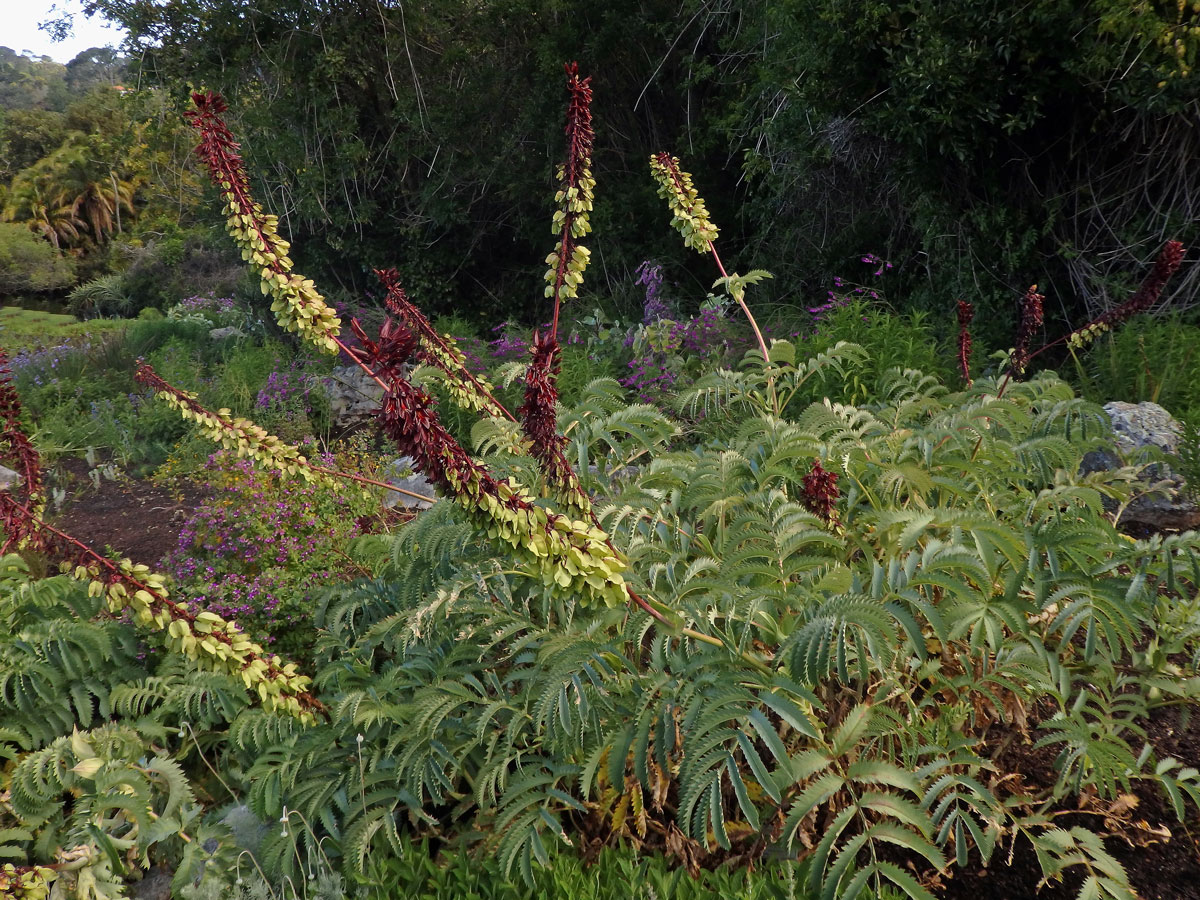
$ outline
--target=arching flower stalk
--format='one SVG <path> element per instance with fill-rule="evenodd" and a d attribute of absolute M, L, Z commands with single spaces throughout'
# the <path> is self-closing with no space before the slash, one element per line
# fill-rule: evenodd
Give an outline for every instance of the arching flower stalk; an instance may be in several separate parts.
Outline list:
<path fill-rule="evenodd" d="M 514 416 L 494 397 L 494 388 L 484 376 L 472 373 L 466 365 L 465 357 L 452 336 L 439 334 L 426 317 L 410 300 L 400 282 L 396 269 L 376 269 L 375 273 L 386 290 L 385 306 L 417 337 L 418 345 L 417 358 L 439 370 L 452 401 L 462 409 L 485 414 L 494 418 L 505 418 L 515 422 Z"/>
<path fill-rule="evenodd" d="M 1082 348 L 1101 334 L 1111 330 L 1135 316 L 1151 309 L 1157 304 L 1166 285 L 1182 263 L 1185 251 L 1181 242 L 1173 240 L 1166 243 L 1156 259 L 1152 269 L 1134 295 L 1127 301 L 1067 335 L 1064 341 L 1073 349 Z"/>
<path fill-rule="evenodd" d="M 286 442 L 245 418 L 234 418 L 228 409 L 210 410 L 201 404 L 195 394 L 175 387 L 164 380 L 149 364 L 139 361 L 135 376 L 136 381 L 154 390 L 156 397 L 178 411 L 184 419 L 194 421 L 206 438 L 241 457 L 247 457 L 260 468 L 283 475 L 297 476 L 308 482 L 340 490 L 344 481 L 352 481 L 367 487 L 382 488 L 430 503 L 436 502 L 436 498 L 410 491 L 359 475 L 313 464 L 298 447 Z"/>
<path fill-rule="evenodd" d="M 40 456 L 28 438 L 21 423 L 22 407 L 13 384 L 6 354 L 0 348 L 0 462 L 12 468 L 20 477 L 20 483 L 11 485 L 6 493 L 17 498 L 21 506 L 38 511 L 42 502 L 42 473 Z M 13 508 L 9 506 L 0 510 L 0 528 L 5 538 L 1 553 L 21 544 L 27 536 L 27 524 L 22 516 L 12 514 Z"/>
<path fill-rule="evenodd" d="M 195 92 L 191 96 L 196 109 L 187 113 L 188 122 L 200 132 L 201 140 L 197 152 L 206 163 L 225 204 L 228 231 L 241 249 L 243 259 L 251 263 L 260 274 L 262 292 L 272 297 L 272 308 L 282 329 L 297 333 L 326 353 L 337 353 L 340 320 L 316 290 L 312 281 L 292 272 L 293 261 L 286 255 L 291 246 L 277 234 L 278 217 L 264 214 L 262 208 L 252 198 L 244 165 L 238 153 L 239 146 L 221 117 L 228 107 L 220 94 Z"/>
<path fill-rule="evenodd" d="M 118 615 L 128 611 L 137 624 L 149 628 L 171 648 L 211 670 L 224 672 L 241 679 L 247 689 L 257 693 L 265 708 L 282 711 L 310 724 L 323 707 L 308 690 L 311 680 L 297 672 L 296 667 L 267 652 L 236 625 L 209 611 L 193 613 L 187 604 L 170 600 L 164 577 L 126 559 L 114 563 L 66 533 L 46 523 L 31 502 L 37 493 L 0 490 L 0 523 L 8 537 L 8 545 L 18 538 L 22 545 L 73 565 L 75 578 L 88 581 L 90 596 L 103 596 L 108 613 Z M 19 405 L 6 373 L 0 379 L 0 399 L 5 411 L 0 418 L 0 446 L 21 447 L 25 458 L 25 471 L 39 484 L 40 461 L 19 422 Z"/>
<path fill-rule="evenodd" d="M 745 286 L 772 276 L 758 269 L 743 276 L 727 272 L 714 243 L 718 236 L 717 226 L 711 222 L 706 206 L 694 186 L 690 174 L 681 169 L 679 159 L 663 151 L 651 156 L 650 163 L 651 172 L 658 185 L 658 196 L 667 200 L 672 216 L 671 224 L 683 237 L 686 246 L 700 253 L 710 253 L 722 277 L 713 286 L 721 285 L 737 303 L 751 326 L 763 358 L 764 366 L 770 361 L 769 350 L 756 320 L 745 301 Z M 772 377 L 768 377 L 768 392 L 777 415 L 780 411 Z"/>
<path fill-rule="evenodd" d="M 591 172 L 591 157 L 594 139 L 590 106 L 592 98 L 591 78 L 579 78 L 577 62 L 565 65 L 570 96 L 565 125 L 567 144 L 566 162 L 556 172 L 560 187 L 554 198 L 559 207 L 554 213 L 552 229 L 558 237 L 556 247 L 546 259 L 547 266 L 545 295 L 555 302 L 550 334 L 556 343 L 560 309 L 563 302 L 577 297 L 590 256 L 590 251 L 577 242 L 591 231 L 589 214 L 593 207 L 595 181 Z"/>
<path fill-rule="evenodd" d="M 1017 347 L 1014 351 L 1008 376 L 1021 374 L 1030 361 L 1048 350 L 1065 343 L 1072 353 L 1088 345 L 1100 335 L 1112 330 L 1135 316 L 1153 308 L 1160 300 L 1162 292 L 1183 261 L 1185 250 L 1181 242 L 1172 239 L 1166 243 L 1158 255 L 1152 268 L 1136 292 L 1128 300 L 1086 324 L 1030 353 L 1027 349 L 1029 338 L 1042 321 L 1042 296 L 1036 293 L 1036 284 L 1027 293 L 1023 307 Z M 1007 383 L 1007 378 L 1001 386 L 1000 395 Z"/>
<path fill-rule="evenodd" d="M 592 98 L 590 78 L 579 78 L 577 63 L 565 65 L 570 96 L 564 128 L 567 146 L 566 162 L 556 171 L 560 186 L 555 198 L 558 208 L 553 217 L 553 228 L 558 236 L 558 245 L 546 260 L 550 267 L 546 273 L 546 295 L 554 300 L 552 324 L 548 333 L 535 332 L 532 344 L 532 359 L 525 375 L 524 402 L 520 410 L 522 428 L 545 479 L 560 503 L 582 518 L 591 517 L 592 509 L 590 499 L 565 455 L 566 439 L 558 433 L 557 420 L 558 393 L 556 385 L 561 366 L 561 350 L 557 335 L 561 307 L 564 301 L 577 297 L 590 252 L 577 241 L 591 232 L 589 215 L 593 205 L 595 181 L 591 173 L 591 156 L 594 140 L 590 106 Z"/>
<path fill-rule="evenodd" d="M 394 322 L 387 342 L 375 343 L 356 330 L 364 348 L 358 353 L 388 385 L 379 416 L 384 432 L 395 441 L 401 451 L 413 457 L 420 471 L 456 501 L 489 537 L 507 544 L 546 590 L 579 596 L 584 605 L 620 606 L 631 598 L 623 575 L 628 562 L 612 546 L 604 532 L 588 522 L 573 519 L 535 503 L 528 491 L 513 479 L 496 480 L 461 447 L 440 422 L 431 396 L 402 377 L 403 365 L 417 348 L 417 338 L 404 326 Z"/>
<path fill-rule="evenodd" d="M 257 695 L 266 710 L 283 712 L 311 725 L 324 707 L 309 691 L 311 679 L 299 673 L 294 663 L 283 661 L 246 635 L 237 624 L 209 611 L 193 613 L 187 603 L 172 600 L 165 585 L 165 577 L 127 559 L 114 562 L 100 555 L 70 535 L 51 526 L 5 491 L 0 493 L 0 509 L 6 519 L 15 515 L 24 517 L 29 546 L 73 565 L 74 578 L 89 582 L 89 595 L 103 597 L 108 614 L 117 615 L 128 612 L 136 624 L 147 628 L 175 652 L 181 653 L 208 670 L 223 672 L 241 680 L 246 689 Z"/>
<path fill-rule="evenodd" d="M 960 371 L 966 385 L 969 386 L 973 383 L 970 374 L 970 360 L 972 349 L 972 338 L 969 328 L 975 314 L 974 306 L 966 301 L 958 301 L 957 308 L 957 315 L 959 327 L 958 346 L 958 359 Z"/>

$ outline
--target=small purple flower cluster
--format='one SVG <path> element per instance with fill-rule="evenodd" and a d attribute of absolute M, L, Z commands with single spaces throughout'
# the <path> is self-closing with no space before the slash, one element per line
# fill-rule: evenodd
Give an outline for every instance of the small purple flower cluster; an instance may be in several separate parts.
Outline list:
<path fill-rule="evenodd" d="M 310 386 L 303 374 L 303 360 L 295 359 L 286 368 L 273 370 L 256 396 L 256 407 L 266 410 L 279 410 L 293 403 L 299 403 L 306 414 L 310 412 L 308 400 Z"/>
<path fill-rule="evenodd" d="M 701 311 L 697 316 L 678 322 L 663 318 L 641 334 L 649 349 L 632 357 L 627 365 L 631 372 L 620 382 L 635 391 L 641 402 L 652 403 L 661 400 L 662 392 L 673 388 L 681 378 L 691 379 L 731 356 L 745 351 L 750 343 L 750 333 L 723 316 L 719 310 L 710 308 Z M 637 333 L 630 333 L 624 345 L 631 348 L 638 342 Z"/>
<path fill-rule="evenodd" d="M 529 352 L 529 341 L 527 335 L 521 326 L 511 321 L 504 321 L 492 329 L 493 333 L 497 333 L 499 337 L 489 342 L 490 352 L 492 357 L 503 360 L 508 360 L 526 357 Z"/>
<path fill-rule="evenodd" d="M 85 354 L 91 349 L 91 342 L 71 342 L 67 341 L 52 346 L 28 348 L 12 353 L 9 357 L 9 367 L 14 379 L 19 379 L 28 373 L 31 382 L 37 387 L 47 383 L 53 384 L 58 379 L 53 376 L 59 365 L 65 358 L 73 354 Z"/>
<path fill-rule="evenodd" d="M 872 253 L 869 253 L 861 258 L 861 262 L 869 265 L 873 265 L 877 267 L 873 274 L 877 278 L 893 268 L 893 264 Z"/>
<path fill-rule="evenodd" d="M 643 308 L 643 323 L 648 325 L 660 320 L 670 318 L 671 312 L 669 305 L 662 296 L 663 277 L 661 267 L 650 260 L 642 261 L 636 272 L 637 276 L 636 283 L 645 286 L 645 298 Z"/>
<path fill-rule="evenodd" d="M 878 300 L 882 296 L 877 289 L 868 286 L 852 284 L 835 275 L 833 282 L 834 288 L 827 291 L 827 300 L 818 306 L 808 308 L 808 312 L 812 315 L 814 328 L 830 311 L 846 305 L 856 298 Z M 872 253 L 869 253 L 860 258 L 862 263 L 875 266 L 873 277 L 880 277 L 893 268 L 893 264 Z"/>
<path fill-rule="evenodd" d="M 468 370 L 477 375 L 485 374 L 488 367 L 485 357 L 488 353 L 489 344 L 478 338 L 471 336 L 454 338 L 459 351 L 463 354 L 465 364 Z"/>
<path fill-rule="evenodd" d="M 184 314 L 197 314 L 206 315 L 210 314 L 223 315 L 232 313 L 235 308 L 235 302 L 233 298 L 226 297 L 220 298 L 212 296 L 201 296 L 195 295 L 179 301 L 175 306 Z"/>
<path fill-rule="evenodd" d="M 338 548 L 361 533 L 355 503 L 323 487 L 299 485 L 256 470 L 250 461 L 219 452 L 208 460 L 210 498 L 181 528 L 176 549 L 165 559 L 165 566 L 192 599 L 195 609 L 205 608 L 235 620 L 269 642 L 293 632 L 289 625 L 304 620 L 312 591 L 345 577 Z M 320 465 L 338 465 L 334 459 L 317 454 Z"/>

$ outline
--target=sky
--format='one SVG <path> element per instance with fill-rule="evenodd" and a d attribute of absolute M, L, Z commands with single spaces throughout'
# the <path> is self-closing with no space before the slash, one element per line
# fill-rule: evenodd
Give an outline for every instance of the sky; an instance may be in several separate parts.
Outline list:
<path fill-rule="evenodd" d="M 6 46 L 18 52 L 30 51 L 39 56 L 44 55 L 62 63 L 68 62 L 82 51 L 97 46 L 119 46 L 124 33 L 118 29 L 105 26 L 99 17 L 89 19 L 82 14 L 80 0 L 0 0 L 0 46 Z M 57 17 L 63 10 L 74 14 L 74 35 L 65 41 L 57 43 L 52 42 L 49 34 L 37 28 L 41 22 Z"/>

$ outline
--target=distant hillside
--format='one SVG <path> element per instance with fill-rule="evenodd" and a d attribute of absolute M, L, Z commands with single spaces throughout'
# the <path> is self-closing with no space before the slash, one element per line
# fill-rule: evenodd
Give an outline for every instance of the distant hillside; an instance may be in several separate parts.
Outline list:
<path fill-rule="evenodd" d="M 111 48 L 92 48 L 81 53 L 64 66 L 47 57 L 35 57 L 23 55 L 7 47 L 0 46 L 0 110 L 22 110 L 37 109 L 63 113 L 69 104 L 97 86 L 120 85 L 126 73 L 125 59 Z"/>

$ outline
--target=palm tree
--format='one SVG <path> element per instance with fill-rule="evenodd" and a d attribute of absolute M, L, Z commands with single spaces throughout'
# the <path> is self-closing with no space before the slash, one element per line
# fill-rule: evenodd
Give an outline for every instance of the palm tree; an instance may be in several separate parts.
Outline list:
<path fill-rule="evenodd" d="M 94 159 L 83 140 L 69 140 L 53 153 L 14 177 L 5 217 L 12 221 L 24 221 L 59 249 L 81 252 L 90 244 L 98 246 L 122 229 L 122 212 L 131 217 L 135 214 L 133 199 L 134 187 L 109 167 Z"/>
<path fill-rule="evenodd" d="M 74 203 L 69 201 L 63 193 L 47 196 L 41 184 L 34 181 L 15 182 L 4 212 L 6 220 L 26 222 L 31 230 L 47 239 L 58 251 L 76 247 L 85 239 L 86 222 L 78 216 Z"/>
<path fill-rule="evenodd" d="M 107 179 L 88 179 L 81 187 L 72 204 L 77 216 L 87 223 L 93 240 L 99 244 L 112 234 L 121 232 L 121 213 L 123 209 L 129 216 L 135 215 L 132 201 L 133 187 L 129 182 L 118 179 L 116 173 L 109 171 Z"/>

